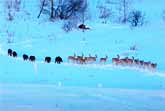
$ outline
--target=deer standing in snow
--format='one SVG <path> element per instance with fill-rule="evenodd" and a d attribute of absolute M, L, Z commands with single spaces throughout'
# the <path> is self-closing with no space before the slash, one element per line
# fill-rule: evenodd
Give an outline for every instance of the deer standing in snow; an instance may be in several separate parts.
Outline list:
<path fill-rule="evenodd" d="M 68 62 L 71 62 L 76 63 L 77 62 L 77 58 L 75 53 L 74 52 L 74 56 L 68 56 Z"/>
<path fill-rule="evenodd" d="M 89 53 L 89 57 L 85 57 L 87 62 L 89 63 L 90 62 L 95 62 L 97 58 L 97 55 L 95 55 L 95 57 L 90 55 Z"/>
<path fill-rule="evenodd" d="M 116 65 L 119 65 L 120 63 L 120 57 L 121 56 L 117 55 L 117 58 L 112 58 L 112 63 Z"/>
<path fill-rule="evenodd" d="M 107 54 L 105 58 L 100 58 L 100 63 L 104 63 L 104 65 L 107 61 L 108 57 Z"/>
<path fill-rule="evenodd" d="M 156 71 L 157 65 L 157 63 L 151 63 L 150 66 L 152 71 Z"/>

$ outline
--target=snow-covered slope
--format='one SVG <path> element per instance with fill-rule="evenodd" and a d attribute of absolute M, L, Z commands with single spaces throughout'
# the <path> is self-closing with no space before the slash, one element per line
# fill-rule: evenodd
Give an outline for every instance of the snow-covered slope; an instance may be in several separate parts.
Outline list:
<path fill-rule="evenodd" d="M 35 110 L 42 111 L 163 111 L 165 110 L 164 106 L 165 100 L 164 90 L 133 90 L 125 89 L 97 88 L 67 87 L 63 87 L 51 85 L 42 85 L 26 84 L 18 85 L 12 84 L 14 85 L 3 84 L 5 85 L 0 85 L 0 89 L 3 89 L 0 93 L 2 96 L 2 98 L 0 98 L 0 105 L 1 111 L 37 111 Z"/>
<path fill-rule="evenodd" d="M 12 22 L 6 21 L 5 17 L 4 10 L 0 10 L 1 14 L 0 17 L 0 108 L 4 111 L 14 111 L 24 110 L 31 111 L 36 110 L 51 111 L 57 108 L 57 110 L 73 110 L 77 111 L 82 110 L 98 111 L 102 110 L 121 111 L 147 111 L 165 111 L 164 107 L 165 99 L 163 94 L 165 87 L 165 53 L 164 55 L 165 41 L 165 24 L 162 20 L 161 15 L 163 8 L 164 0 L 151 1 L 149 0 L 138 0 L 133 3 L 133 6 L 137 9 L 143 10 L 146 14 L 146 19 L 147 23 L 142 27 L 136 28 L 130 28 L 129 25 L 118 24 L 109 22 L 106 24 L 102 24 L 96 17 L 97 10 L 95 8 L 97 1 L 95 0 L 90 1 L 91 19 L 85 22 L 92 28 L 84 33 L 80 30 L 76 29 L 68 33 L 64 32 L 61 28 L 63 24 L 63 21 L 50 22 L 43 14 L 40 19 L 37 19 L 38 9 L 38 1 L 29 2 L 25 0 L 21 11 L 16 14 L 15 18 Z M 118 54 L 122 57 L 133 57 L 146 61 L 156 62 L 158 65 L 156 72 L 152 72 L 141 68 L 133 67 L 112 66 L 111 58 L 116 56 Z M 85 56 L 98 54 L 97 62 L 92 64 L 80 65 L 68 63 L 67 57 L 75 53 L 78 55 L 84 54 Z M 30 55 L 35 55 L 37 59 L 35 63 L 21 60 L 24 53 Z M 18 58 L 14 58 L 7 56 L 7 51 L 8 47 L 14 50 L 18 53 Z M 59 65 L 54 63 L 54 58 L 57 56 L 61 56 L 65 62 Z M 108 62 L 104 65 L 99 63 L 99 58 L 107 56 L 108 54 Z M 51 56 L 53 60 L 50 64 L 44 63 L 44 56 Z M 8 35 L 13 35 L 12 39 L 13 43 L 8 44 Z M 138 49 L 134 51 L 129 50 L 134 44 Z M 0 3 L 0 7 L 4 7 L 1 1 Z M 58 109 L 58 105 L 60 105 L 63 109 Z M 88 102 L 92 105 L 90 106 L 86 103 Z M 69 98 L 63 98 L 62 96 L 67 97 Z M 66 94 L 63 92 L 69 92 Z"/>

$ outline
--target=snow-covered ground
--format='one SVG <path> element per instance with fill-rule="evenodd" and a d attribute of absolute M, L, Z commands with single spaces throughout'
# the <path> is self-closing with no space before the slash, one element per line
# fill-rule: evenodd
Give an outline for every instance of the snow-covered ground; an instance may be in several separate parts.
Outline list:
<path fill-rule="evenodd" d="M 1 111 L 56 111 L 163 111 L 165 110 L 164 106 L 165 100 L 165 91 L 163 90 L 133 90 L 127 89 L 95 88 L 70 87 L 64 87 L 52 85 L 45 85 L 23 84 L 19 85 L 13 84 L 11 85 L 5 84 L 1 85 L 0 84 L 0 89 L 1 89 L 0 93 L 2 97 L 1 99 L 0 97 L 0 103 Z"/>
<path fill-rule="evenodd" d="M 128 25 L 118 24 L 108 22 L 108 24 L 103 24 L 98 21 L 93 13 L 91 20 L 85 22 L 91 27 L 91 30 L 87 31 L 84 34 L 81 30 L 75 29 L 72 32 L 66 33 L 61 29 L 63 22 L 59 21 L 51 22 L 43 17 L 42 15 L 40 19 L 35 18 L 38 4 L 37 2 L 27 3 L 25 2 L 23 10 L 16 15 L 14 21 L 10 22 L 6 21 L 4 15 L 3 10 L 0 10 L 1 13 L 0 18 L 0 111 L 50 111 L 107 111 L 164 111 L 165 101 L 165 55 L 164 51 L 165 45 L 165 22 L 162 21 L 161 12 L 164 7 L 163 6 L 164 0 L 153 1 L 147 0 L 137 0 L 134 5 L 138 9 L 145 11 L 146 15 L 147 23 L 142 27 L 132 29 Z M 156 72 L 152 72 L 141 68 L 133 67 L 117 67 L 112 65 L 111 58 L 116 56 L 118 54 L 122 57 L 133 57 L 146 61 L 156 62 L 158 65 Z M 85 56 L 98 54 L 97 62 L 85 65 L 79 65 L 68 63 L 67 58 L 69 55 L 73 55 L 75 52 L 78 56 L 84 53 Z M 30 55 L 35 55 L 37 59 L 35 63 L 21 60 L 24 53 Z M 7 57 L 7 51 L 8 47 L 14 50 L 18 53 L 18 58 Z M 54 63 L 54 58 L 57 56 L 61 56 L 65 62 L 59 65 Z M 108 62 L 104 65 L 99 63 L 99 57 L 104 57 L 108 54 Z M 44 56 L 51 56 L 53 60 L 50 64 L 44 63 Z M 7 31 L 13 35 L 13 43 L 8 44 L 8 36 Z M 137 50 L 133 51 L 128 49 L 136 44 Z M 96 10 L 92 7 L 96 2 L 93 0 L 91 7 L 92 11 L 96 13 Z M 3 7 L 2 3 L 0 2 L 1 7 Z"/>

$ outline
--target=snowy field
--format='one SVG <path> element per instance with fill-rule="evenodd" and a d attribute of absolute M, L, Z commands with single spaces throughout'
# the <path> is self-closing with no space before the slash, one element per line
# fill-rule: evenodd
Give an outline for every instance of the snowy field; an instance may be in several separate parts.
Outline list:
<path fill-rule="evenodd" d="M 32 84 L 24 85 L 25 84 L 17 85 L 14 84 L 10 85 L 6 84 L 4 85 L 0 85 L 1 90 L 0 93 L 2 96 L 2 98 L 0 98 L 0 103 L 1 111 L 56 111 L 163 111 L 165 110 L 164 106 L 165 100 L 165 91 L 163 90 L 134 90 L 126 89 L 96 88 L 68 87 L 64 87 L 52 85 L 36 85 Z"/>
<path fill-rule="evenodd" d="M 1 14 L 0 15 L 0 111 L 165 111 L 165 55 L 164 51 L 165 45 L 165 23 L 161 19 L 161 12 L 164 7 L 164 1 L 160 0 L 151 2 L 150 0 L 137 0 L 134 5 L 137 9 L 141 9 L 146 12 L 147 23 L 143 27 L 135 28 L 134 29 L 127 25 L 117 24 L 109 22 L 105 24 L 100 23 L 100 21 L 95 19 L 95 14 L 91 20 L 85 22 L 92 28 L 84 33 L 81 30 L 75 29 L 71 32 L 67 33 L 62 30 L 61 29 L 63 23 L 60 21 L 51 22 L 43 17 L 37 20 L 35 11 L 38 13 L 35 2 L 24 5 L 24 10 L 18 13 L 15 19 L 11 22 L 6 21 L 4 15 L 3 10 L 0 10 Z M 154 62 L 158 64 L 157 70 L 153 72 L 147 69 L 139 68 L 134 66 L 130 67 L 116 66 L 112 65 L 111 58 L 116 57 L 117 53 L 122 57 L 134 57 L 141 60 Z M 84 54 L 85 56 L 98 54 L 97 60 L 95 63 L 83 65 L 68 63 L 67 57 L 75 53 L 78 55 Z M 23 61 L 22 56 L 23 54 L 34 55 L 36 56 L 36 62 L 32 63 L 28 61 Z M 18 54 L 17 58 L 8 57 L 7 52 L 8 48 L 15 50 Z M 61 56 L 64 62 L 59 65 L 54 63 L 54 58 L 57 56 Z M 108 60 L 106 64 L 99 64 L 99 58 L 108 56 Z M 44 63 L 44 56 L 51 56 L 53 60 L 50 64 Z M 13 34 L 12 43 L 8 43 L 8 35 L 7 31 Z M 129 48 L 135 45 L 138 49 L 133 51 Z M 0 7 L 4 6 L 0 1 Z M 94 13 L 97 10 L 91 9 Z M 152 11 L 150 10 L 153 5 Z"/>

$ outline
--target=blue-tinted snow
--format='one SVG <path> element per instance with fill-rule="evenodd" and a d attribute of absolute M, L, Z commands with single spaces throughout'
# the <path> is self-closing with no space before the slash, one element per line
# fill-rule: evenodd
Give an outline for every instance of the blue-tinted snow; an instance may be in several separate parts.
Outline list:
<path fill-rule="evenodd" d="M 1 17 L 0 18 L 0 110 L 5 111 L 34 111 L 38 110 L 43 111 L 89 111 L 159 111 L 164 111 L 165 101 L 164 91 L 165 87 L 165 55 L 164 51 L 165 45 L 165 22 L 162 21 L 161 14 L 164 7 L 164 0 L 151 1 L 149 0 L 138 0 L 132 5 L 137 9 L 143 10 L 146 14 L 146 23 L 143 27 L 131 29 L 128 25 L 124 25 L 113 23 L 109 19 L 108 24 L 102 24 L 96 17 L 97 10 L 93 7 L 97 4 L 96 0 L 92 0 L 90 3 L 91 12 L 93 12 L 90 20 L 85 22 L 91 27 L 91 30 L 85 32 L 75 29 L 71 32 L 67 33 L 61 30 L 63 22 L 59 21 L 51 22 L 43 14 L 39 20 L 36 17 L 38 13 L 38 2 L 34 1 L 28 3 L 24 0 L 23 11 L 17 13 L 14 21 L 8 23 L 5 19 L 5 14 L 3 8 L 0 8 Z M 141 59 L 147 61 L 152 61 L 158 63 L 157 71 L 153 73 L 147 70 L 140 69 L 133 67 L 114 67 L 111 63 L 111 58 L 116 56 L 118 53 L 123 57 L 127 56 Z M 99 58 L 108 55 L 108 62 L 104 65 L 100 65 L 98 61 L 95 64 L 81 65 L 68 64 L 67 59 L 67 55 L 72 55 L 75 53 L 80 56 L 83 52 L 87 57 L 90 52 L 93 55 L 97 54 Z M 22 60 L 22 54 L 35 55 L 38 60 L 34 63 L 26 62 Z M 18 55 L 17 59 L 12 58 L 7 56 L 7 49 L 10 48 L 17 51 Z M 54 58 L 59 55 L 63 57 L 64 63 L 60 65 L 54 64 Z M 9 44 L 7 42 L 7 31 L 14 35 L 13 43 Z M 53 60 L 51 64 L 45 64 L 43 61 L 45 56 L 51 56 Z M 129 48 L 134 45 L 138 46 L 136 51 L 130 51 Z M 4 6 L 0 1 L 0 7 Z M 86 41 L 82 41 L 84 37 Z"/>

